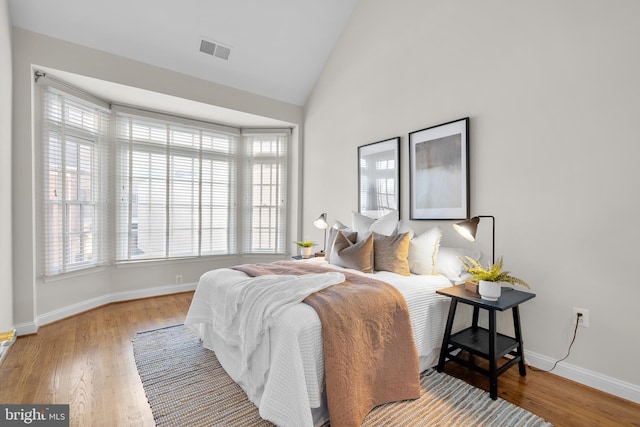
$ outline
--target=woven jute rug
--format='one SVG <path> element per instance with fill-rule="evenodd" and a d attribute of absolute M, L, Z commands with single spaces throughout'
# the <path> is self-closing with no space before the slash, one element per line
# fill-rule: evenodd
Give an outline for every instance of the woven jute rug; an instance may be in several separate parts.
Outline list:
<path fill-rule="evenodd" d="M 204 426 L 251 427 L 274 426 L 260 417 L 257 408 L 248 399 L 240 387 L 231 380 L 219 363 L 214 353 L 203 348 L 198 338 L 194 337 L 182 324 L 152 331 L 138 333 L 133 342 L 133 350 L 136 363 L 157 426 Z M 543 419 L 502 399 L 490 400 L 489 394 L 449 375 L 428 369 L 421 377 L 421 384 L 426 393 L 417 400 L 392 403 L 377 407 L 366 418 L 363 426 L 524 426 L 552 426 Z"/>

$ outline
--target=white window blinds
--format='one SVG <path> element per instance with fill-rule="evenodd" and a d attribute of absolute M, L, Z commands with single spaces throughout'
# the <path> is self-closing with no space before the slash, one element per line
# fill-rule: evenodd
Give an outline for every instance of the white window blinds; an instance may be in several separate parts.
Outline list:
<path fill-rule="evenodd" d="M 50 276 L 99 265 L 108 260 L 107 239 L 107 182 L 108 158 L 107 139 L 109 124 L 109 111 L 102 106 L 74 96 L 45 84 L 42 89 L 42 120 L 43 198 L 44 274 Z"/>
<path fill-rule="evenodd" d="M 110 110 L 110 105 L 64 82 L 36 73 L 41 91 L 42 119 L 42 231 L 44 276 L 52 276 L 109 263 L 238 254 L 284 254 L 287 250 L 287 191 L 289 130 L 242 131 L 236 128 L 122 106 Z"/>
<path fill-rule="evenodd" d="M 116 121 L 117 157 L 117 260 L 161 259 L 237 253 L 236 199 L 237 191 L 237 166 L 238 134 L 176 123 L 169 121 L 118 113 Z"/>
<path fill-rule="evenodd" d="M 287 159 L 289 134 L 285 132 L 254 133 L 247 131 L 243 131 L 244 154 L 246 158 L 244 176 L 245 206 L 244 253 L 286 253 L 287 184 Z"/>

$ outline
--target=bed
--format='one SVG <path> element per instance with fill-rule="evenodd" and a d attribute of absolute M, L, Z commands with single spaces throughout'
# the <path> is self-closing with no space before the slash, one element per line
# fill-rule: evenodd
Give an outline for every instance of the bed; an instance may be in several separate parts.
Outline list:
<path fill-rule="evenodd" d="M 419 372 L 436 365 L 450 303 L 449 299 L 436 294 L 436 290 L 451 285 L 461 271 L 459 265 L 452 267 L 458 255 L 470 255 L 450 248 L 441 248 L 442 258 L 438 253 L 441 231 L 436 227 L 418 236 L 401 230 L 397 220 L 384 218 L 366 222 L 360 230 L 332 228 L 327 246 L 327 257 L 288 263 L 310 263 L 324 273 L 310 275 L 304 289 L 300 282 L 288 276 L 275 277 L 271 276 L 249 277 L 243 272 L 229 267 L 206 272 L 200 279 L 185 322 L 201 339 L 204 347 L 214 351 L 224 369 L 258 408 L 261 417 L 279 426 L 311 427 L 321 425 L 328 420 L 327 400 L 325 390 L 325 370 L 321 321 L 313 307 L 301 302 L 306 292 L 320 290 L 344 279 L 341 274 L 353 274 L 382 281 L 397 289 L 406 302 L 418 360 Z M 263 307 L 259 310 L 268 315 L 258 320 L 241 319 L 242 325 L 229 326 L 230 322 L 223 314 L 233 311 L 234 301 L 244 296 L 228 296 L 226 289 L 256 280 L 266 287 L 284 285 L 294 290 L 287 294 L 287 302 L 276 309 Z M 248 324 L 251 330 L 252 339 L 227 334 L 229 329 L 245 328 Z M 354 229 L 362 223 L 362 218 L 353 217 Z M 253 330 L 254 325 L 261 325 L 263 329 Z M 439 258 L 439 270 L 435 267 Z"/>
<path fill-rule="evenodd" d="M 221 364 L 233 379 L 239 383 L 249 398 L 259 409 L 261 417 L 280 426 L 317 426 L 323 424 L 327 418 L 322 386 L 324 373 L 320 320 L 313 308 L 303 303 L 294 304 L 281 313 L 271 327 L 269 349 L 254 359 L 254 363 L 264 365 L 260 372 L 268 371 L 263 378 L 247 378 L 242 376 L 236 352 L 213 328 L 210 304 L 212 284 L 222 276 L 230 283 L 246 279 L 246 274 L 232 269 L 218 269 L 203 275 L 197 289 L 185 323 L 195 331 L 203 342 L 203 346 L 215 352 Z M 356 273 L 384 281 L 396 287 L 403 294 L 409 309 L 415 344 L 418 351 L 421 372 L 437 363 L 450 300 L 434 293 L 436 289 L 450 286 L 451 281 L 442 275 L 420 275 L 402 276 L 391 272 L 381 271 L 374 273 Z M 322 258 L 308 261 L 326 267 L 327 271 L 340 271 L 344 269 L 330 264 Z"/>

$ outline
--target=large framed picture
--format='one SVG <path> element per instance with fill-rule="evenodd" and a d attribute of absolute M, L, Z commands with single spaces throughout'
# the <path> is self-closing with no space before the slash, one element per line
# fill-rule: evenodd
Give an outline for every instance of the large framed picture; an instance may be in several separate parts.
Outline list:
<path fill-rule="evenodd" d="M 358 147 L 358 168 L 359 172 L 358 179 L 358 204 L 360 213 L 372 218 L 378 218 L 390 211 L 400 209 L 400 136 L 389 139 L 365 145 Z"/>
<path fill-rule="evenodd" d="M 417 220 L 449 219 L 454 220 L 468 218 L 470 210 L 469 201 L 469 164 L 468 160 L 469 126 L 469 117 L 409 133 L 410 189 L 410 219 Z"/>

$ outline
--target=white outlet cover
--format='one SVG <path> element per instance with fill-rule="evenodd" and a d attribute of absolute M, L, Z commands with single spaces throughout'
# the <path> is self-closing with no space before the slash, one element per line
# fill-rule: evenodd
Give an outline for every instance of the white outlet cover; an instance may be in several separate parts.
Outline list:
<path fill-rule="evenodd" d="M 589 326 L 589 311 L 590 310 L 581 308 L 573 307 L 572 312 L 572 324 L 576 325 L 575 324 L 577 320 L 578 322 L 577 316 L 578 312 L 583 314 L 579 321 L 579 325 L 583 327 L 588 328 Z"/>

